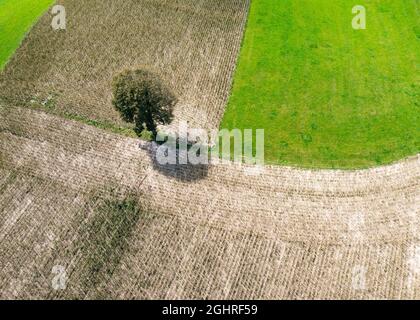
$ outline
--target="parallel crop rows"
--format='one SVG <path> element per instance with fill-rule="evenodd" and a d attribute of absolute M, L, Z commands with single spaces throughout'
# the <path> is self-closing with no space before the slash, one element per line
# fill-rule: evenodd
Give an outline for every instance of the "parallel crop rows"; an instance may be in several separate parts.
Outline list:
<path fill-rule="evenodd" d="M 159 168 L 154 165 L 149 153 L 139 147 L 138 141 L 105 133 L 94 128 L 27 109 L 1 108 L 1 134 L 2 174 L 0 199 L 3 209 L 0 233 L 3 238 L 0 247 L 2 265 L 0 278 L 3 297 L 49 296 L 56 297 L 217 298 L 384 298 L 419 297 L 420 279 L 417 271 L 419 211 L 418 205 L 420 174 L 419 158 L 415 157 L 391 166 L 359 171 L 315 171 L 278 167 L 266 167 L 262 175 L 249 176 L 242 166 L 211 166 L 204 170 L 189 172 L 191 180 L 186 181 L 180 173 L 186 168 Z M 111 186 L 118 186 L 117 202 L 128 194 L 135 194 L 144 211 L 134 220 L 121 220 L 100 210 Z M 57 264 L 65 265 L 69 270 L 68 289 L 57 292 L 51 289 L 51 267 Z M 354 268 L 366 268 L 366 283 L 368 290 L 356 290 L 352 285 Z M 123 234 L 122 240 L 116 240 L 114 232 Z M 87 285 L 91 275 L 95 285 Z M 97 261 L 100 265 L 92 268 L 92 261 Z M 110 223 L 123 227 L 109 228 Z M 49 231 L 55 236 L 48 241 Z"/>
<path fill-rule="evenodd" d="M 50 112 L 74 114 L 92 119 L 122 124 L 111 103 L 111 83 L 114 76 L 125 69 L 147 68 L 159 74 L 177 93 L 179 101 L 175 111 L 177 119 L 188 120 L 193 126 L 213 128 L 219 125 L 227 100 L 249 6 L 249 0 L 219 0 L 215 1 L 193 0 L 170 0 L 122 1 L 83 0 L 71 1 L 63 0 L 58 2 L 66 7 L 68 24 L 67 30 L 58 32 L 51 29 L 51 15 L 46 14 L 32 31 L 0 77 L 0 98 L 14 104 L 35 106 L 47 101 Z"/>
<path fill-rule="evenodd" d="M 249 0 L 107 0 L 61 0 L 68 12 L 68 29 L 60 34 L 50 29 L 50 15 L 45 15 L 29 35 L 0 78 L 0 298 L 286 298 L 420 298 L 420 266 L 419 211 L 420 157 L 413 157 L 390 166 L 358 171 L 305 170 L 267 166 L 260 172 L 254 168 L 236 165 L 188 167 L 158 165 L 154 160 L 150 145 L 23 106 L 44 104 L 43 110 L 61 115 L 65 113 L 121 124 L 110 103 L 110 82 L 115 73 L 127 68 L 147 67 L 160 74 L 175 89 L 181 100 L 175 111 L 177 120 L 189 120 L 191 125 L 212 128 L 218 126 L 226 103 L 249 5 Z M 54 266 L 63 266 L 67 278 L 65 290 L 53 290 Z M 366 275 L 362 284 L 354 282 L 355 269 Z"/>

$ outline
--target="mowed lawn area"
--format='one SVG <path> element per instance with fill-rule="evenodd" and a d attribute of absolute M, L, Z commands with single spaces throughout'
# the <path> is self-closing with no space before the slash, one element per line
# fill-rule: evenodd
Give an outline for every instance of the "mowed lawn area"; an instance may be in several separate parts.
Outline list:
<path fill-rule="evenodd" d="M 52 0 L 0 0 L 0 71 L 4 66 L 10 57 L 19 46 L 26 33 L 31 27 L 37 19 L 54 1 Z"/>
<path fill-rule="evenodd" d="M 418 0 L 371 0 L 367 1 L 329 0 L 253 0 L 248 24 L 234 81 L 233 91 L 220 128 L 261 128 L 265 129 L 265 158 L 267 163 L 283 164 L 322 168 L 362 168 L 388 163 L 419 152 L 420 130 L 419 114 L 420 108 L 420 24 Z M 354 30 L 352 26 L 352 8 L 356 5 L 365 5 L 367 12 L 367 30 Z"/>

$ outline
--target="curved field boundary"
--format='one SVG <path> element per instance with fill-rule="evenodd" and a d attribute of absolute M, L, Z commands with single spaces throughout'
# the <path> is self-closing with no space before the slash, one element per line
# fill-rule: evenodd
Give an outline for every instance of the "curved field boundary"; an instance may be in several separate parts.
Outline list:
<path fill-rule="evenodd" d="M 367 26 L 365 30 L 354 30 L 352 26 L 352 9 L 356 4 L 346 0 L 327 1 L 321 0 L 260 0 L 252 2 L 247 27 L 229 102 L 221 124 L 222 128 L 256 129 L 263 128 L 265 132 L 265 161 L 275 164 L 315 168 L 329 168 L 358 169 L 387 164 L 418 153 L 420 149 L 419 105 L 420 87 L 419 67 L 420 63 L 419 2 L 415 0 L 399 1 L 370 1 L 362 4 L 366 9 Z"/>
<path fill-rule="evenodd" d="M 266 167 L 263 173 L 252 176 L 244 166 L 210 166 L 205 173 L 197 172 L 199 179 L 184 181 L 155 170 L 148 153 L 139 148 L 139 141 L 106 133 L 95 128 L 27 109 L 2 107 L 0 115 L 1 166 L 3 173 L 1 202 L 7 204 L 8 195 L 20 193 L 20 200 L 4 207 L 0 234 L 3 240 L 0 249 L 3 261 L 9 261 L 0 274 L 0 281 L 5 297 L 14 296 L 8 284 L 13 274 L 21 281 L 22 290 L 15 293 L 17 297 L 38 296 L 64 297 L 68 293 L 78 297 L 94 297 L 103 294 L 109 297 L 168 298 L 420 298 L 419 249 L 420 158 L 416 156 L 388 166 L 359 171 L 303 170 L 285 167 Z M 51 242 L 58 246 L 67 240 L 65 247 L 71 246 L 76 222 L 86 211 L 81 198 L 93 191 L 103 190 L 113 185 L 144 194 L 148 204 L 156 214 L 156 218 L 139 223 L 134 229 L 130 244 L 115 271 L 99 286 L 86 293 L 79 286 L 78 277 L 72 278 L 73 284 L 66 293 L 53 293 L 43 277 L 28 278 L 31 269 L 21 261 L 44 261 L 45 256 L 29 249 L 41 240 L 35 238 L 45 227 L 42 221 L 54 219 L 51 229 L 61 235 L 60 241 Z M 49 260 L 34 267 L 48 279 L 51 264 L 58 261 L 78 273 L 84 260 L 52 246 Z M 363 274 L 362 284 L 354 279 L 356 273 Z M 60 198 L 56 199 L 51 213 L 51 197 Z M 12 180 L 11 170 L 18 172 L 17 177 Z M 35 220 L 30 211 L 36 213 L 40 220 Z M 53 195 L 48 185 L 56 187 Z M 15 182 L 18 177 L 27 183 Z M 61 208 L 69 214 L 62 216 Z M 47 182 L 37 184 L 34 179 Z"/>
<path fill-rule="evenodd" d="M 418 36 L 415 12 L 418 6 L 414 1 L 387 3 L 374 2 L 368 5 L 370 23 L 367 30 L 356 31 L 351 28 L 351 9 L 346 1 L 337 1 L 333 4 L 323 1 L 286 1 L 260 0 L 253 4 L 242 54 L 230 103 L 222 125 L 231 128 L 264 128 L 266 135 L 266 161 L 273 164 L 294 164 L 307 167 L 338 168 L 363 168 L 391 162 L 418 151 L 418 116 L 416 112 L 419 87 L 415 71 L 418 59 Z M 111 104 L 111 81 L 116 74 L 125 69 L 147 68 L 159 74 L 176 92 L 180 100 L 175 109 L 175 126 L 179 120 L 187 120 L 190 127 L 217 128 L 221 121 L 229 95 L 250 5 L 250 0 L 218 0 L 212 1 L 176 0 L 107 1 L 95 0 L 62 0 L 57 2 L 67 8 L 67 30 L 55 31 L 51 28 L 51 14 L 45 14 L 28 35 L 0 77 L 0 100 L 12 105 L 29 106 L 128 135 L 133 134 L 131 127 L 123 122 Z"/>

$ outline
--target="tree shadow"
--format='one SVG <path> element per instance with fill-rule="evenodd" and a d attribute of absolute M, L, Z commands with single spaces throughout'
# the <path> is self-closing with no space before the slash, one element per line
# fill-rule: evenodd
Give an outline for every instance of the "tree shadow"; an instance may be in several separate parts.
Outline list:
<path fill-rule="evenodd" d="M 153 168 L 168 177 L 174 178 L 180 181 L 185 182 L 191 182 L 198 181 L 207 177 L 209 169 L 209 164 L 192 164 L 188 161 L 184 161 L 188 164 L 182 164 L 183 162 L 178 151 L 177 152 L 176 148 L 171 150 L 176 154 L 176 164 L 167 163 L 163 164 L 158 160 L 157 153 L 159 146 L 156 142 L 141 142 L 139 146 L 142 150 L 146 150 L 151 160 L 152 160 Z"/>

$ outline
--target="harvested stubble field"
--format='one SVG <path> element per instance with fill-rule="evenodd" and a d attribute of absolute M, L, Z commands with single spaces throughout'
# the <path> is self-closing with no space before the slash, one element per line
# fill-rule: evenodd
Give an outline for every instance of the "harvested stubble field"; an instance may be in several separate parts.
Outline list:
<path fill-rule="evenodd" d="M 139 141 L 104 132 L 93 127 L 59 118 L 37 111 L 8 106 L 0 109 L 0 139 L 1 163 L 0 200 L 2 204 L 0 285 L 2 298 L 96 298 L 305 298 L 420 298 L 419 202 L 420 158 L 414 157 L 391 166 L 359 171 L 317 171 L 269 166 L 259 175 L 252 176 L 244 166 L 211 166 L 204 172 L 195 172 L 195 180 L 186 181 L 170 172 L 155 167 L 147 151 L 139 148 Z M 63 265 L 68 273 L 67 290 L 55 292 L 51 287 L 54 265 Z M 355 272 L 365 274 L 363 289 L 355 279 Z M 122 217 L 113 211 L 123 212 Z"/>
<path fill-rule="evenodd" d="M 78 119 L 95 120 L 104 125 L 126 126 L 112 106 L 111 85 L 114 76 L 124 70 L 145 67 L 157 73 L 178 94 L 179 102 L 175 110 L 176 119 L 188 120 L 192 126 L 214 128 L 219 125 L 227 100 L 249 6 L 249 0 L 141 0 L 116 1 L 112 0 L 60 0 L 55 3 L 64 5 L 68 16 L 66 31 L 56 31 L 51 28 L 52 16 L 48 13 L 38 22 L 0 76 L 0 100 L 16 105 L 37 106 L 43 103 L 50 112 Z"/>
<path fill-rule="evenodd" d="M 46 29 L 50 22 L 46 16 L 37 24 L 0 77 L 0 196 L 0 298 L 21 298 L 119 298 L 163 299 L 178 298 L 298 299 L 331 298 L 420 298 L 420 214 L 419 210 L 420 158 L 416 156 L 390 166 L 358 171 L 326 170 L 303 170 L 286 167 L 267 166 L 259 175 L 252 167 L 238 165 L 201 167 L 197 169 L 157 166 L 151 157 L 149 144 L 111 133 L 61 117 L 76 114 L 80 117 L 119 122 L 109 102 L 108 83 L 114 71 L 143 64 L 155 68 L 176 85 L 183 99 L 177 110 L 178 118 L 193 118 L 199 111 L 187 107 L 191 104 L 203 106 L 204 116 L 195 119 L 195 124 L 218 125 L 228 93 L 249 1 L 124 1 L 80 1 L 60 1 L 78 19 L 65 38 Z M 165 36 L 161 43 L 154 43 L 154 35 L 132 44 L 141 56 L 113 41 L 115 33 L 109 32 L 105 37 L 103 30 L 114 30 L 123 43 L 153 27 L 154 33 Z M 62 266 L 66 272 L 66 290 L 53 290 L 56 266 Z M 31 100 L 44 101 L 52 96 L 43 111 L 23 107 Z M 125 30 L 123 17 L 126 13 L 135 23 L 133 28 Z M 97 16 L 83 7 L 105 13 L 97 27 Z M 137 3 L 142 3 L 148 10 L 135 12 Z M 152 14 L 166 23 L 158 24 L 147 14 Z M 161 53 L 159 57 L 147 56 L 154 50 Z M 174 80 L 172 71 L 183 75 Z"/>

